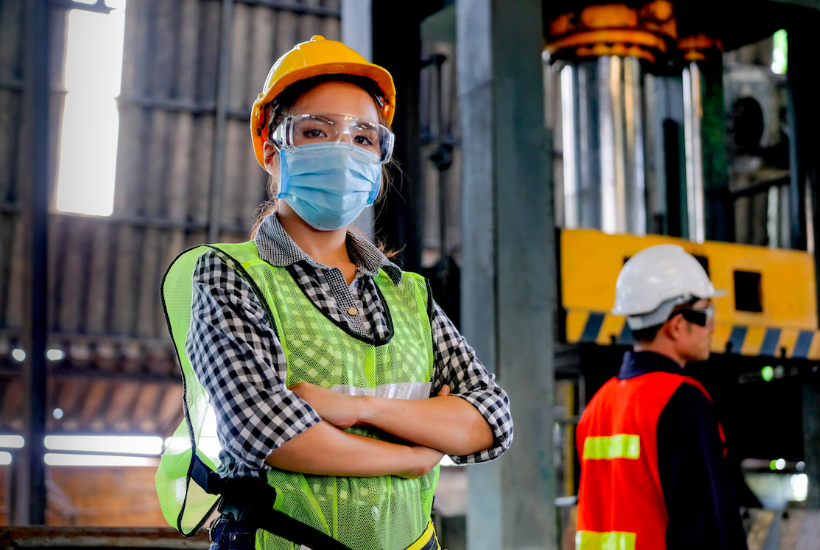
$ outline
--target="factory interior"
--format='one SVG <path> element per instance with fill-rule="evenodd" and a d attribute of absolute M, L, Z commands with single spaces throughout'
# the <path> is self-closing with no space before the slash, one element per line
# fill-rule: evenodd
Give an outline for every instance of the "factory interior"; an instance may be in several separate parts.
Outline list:
<path fill-rule="evenodd" d="M 167 266 L 184 250 L 199 244 L 247 242 L 257 207 L 267 199 L 267 175 L 257 164 L 247 136 L 251 106 L 272 64 L 295 45 L 317 35 L 343 42 L 392 74 L 397 91 L 394 189 L 356 221 L 360 230 L 399 252 L 394 262 L 427 278 L 433 295 L 509 395 L 515 426 L 515 444 L 497 461 L 464 467 L 443 459 L 433 516 L 442 549 L 574 549 L 580 472 L 574 429 L 591 397 L 617 370 L 634 341 L 624 318 L 611 313 L 617 275 L 627 259 L 654 243 L 678 243 L 695 256 L 725 296 L 717 298 L 711 358 L 686 369 L 713 397 L 714 413 L 726 431 L 728 464 L 750 550 L 815 549 L 820 539 L 820 189 L 819 0 L 417 0 L 0 0 L 0 546 L 208 548 L 207 532 L 185 539 L 170 527 L 157 499 L 155 476 L 165 444 L 184 422 L 182 374 L 159 295 Z M 214 461 L 220 444 L 202 450 Z"/>

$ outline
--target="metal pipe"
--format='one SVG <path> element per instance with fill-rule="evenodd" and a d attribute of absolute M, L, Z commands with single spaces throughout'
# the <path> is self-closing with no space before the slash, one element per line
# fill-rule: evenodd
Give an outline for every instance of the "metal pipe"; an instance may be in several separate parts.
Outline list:
<path fill-rule="evenodd" d="M 562 71 L 562 111 L 563 115 L 565 220 L 567 228 L 580 227 L 601 229 L 609 233 L 628 233 L 643 235 L 646 231 L 646 211 L 641 71 L 639 59 L 632 57 L 606 56 L 593 60 L 585 60 L 568 64 Z"/>
<path fill-rule="evenodd" d="M 703 112 L 700 67 L 693 61 L 683 71 L 684 103 L 684 119 L 686 174 L 687 226 L 686 234 L 691 241 L 702 243 L 705 239 L 704 183 L 703 178 L 703 158 L 701 128 L 701 120 Z"/>
<path fill-rule="evenodd" d="M 219 240 L 219 228 L 220 224 L 222 191 L 224 182 L 227 134 L 227 114 L 230 88 L 229 88 L 234 0 L 222 0 L 222 8 L 220 28 L 220 34 L 215 123 L 210 192 L 209 213 L 208 242 L 215 242 Z"/>

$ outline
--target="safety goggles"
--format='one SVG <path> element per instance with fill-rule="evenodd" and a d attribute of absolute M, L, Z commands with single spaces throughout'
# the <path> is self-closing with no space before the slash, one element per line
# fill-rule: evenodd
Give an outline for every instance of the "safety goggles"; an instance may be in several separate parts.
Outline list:
<path fill-rule="evenodd" d="M 306 144 L 329 143 L 358 147 L 374 154 L 378 159 L 373 161 L 383 164 L 391 159 L 394 142 L 394 135 L 388 128 L 378 123 L 350 115 L 330 113 L 331 114 L 305 114 L 288 116 L 271 134 L 271 140 L 279 149 L 298 149 Z"/>
<path fill-rule="evenodd" d="M 691 323 L 696 324 L 702 327 L 706 327 L 714 318 L 715 310 L 714 305 L 711 304 L 703 309 L 686 309 L 675 312 L 670 315 L 670 319 L 676 315 L 680 314 L 685 320 Z"/>

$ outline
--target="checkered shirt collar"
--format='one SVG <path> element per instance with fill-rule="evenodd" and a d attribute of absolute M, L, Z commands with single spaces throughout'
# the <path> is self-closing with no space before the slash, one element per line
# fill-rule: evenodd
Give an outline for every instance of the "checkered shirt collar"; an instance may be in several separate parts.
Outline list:
<path fill-rule="evenodd" d="M 276 211 L 264 218 L 254 239 L 261 258 L 276 267 L 286 267 L 301 261 L 315 268 L 325 270 L 331 268 L 316 261 L 304 252 L 299 247 L 286 232 L 279 221 Z M 400 284 L 402 277 L 402 270 L 393 263 L 370 241 L 348 230 L 346 244 L 351 261 L 357 266 L 358 273 L 372 277 L 376 277 L 380 269 L 384 270 L 395 285 Z"/>

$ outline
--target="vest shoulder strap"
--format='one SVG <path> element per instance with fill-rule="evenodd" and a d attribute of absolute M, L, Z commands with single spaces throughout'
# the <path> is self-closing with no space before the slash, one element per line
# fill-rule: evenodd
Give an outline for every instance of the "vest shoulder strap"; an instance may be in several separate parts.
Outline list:
<path fill-rule="evenodd" d="M 433 320 L 433 293 L 428 279 L 416 273 L 410 272 L 403 272 L 402 275 L 403 280 L 407 279 L 412 282 L 423 295 L 426 295 L 426 307 L 428 320 L 431 324 Z"/>

